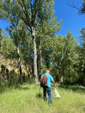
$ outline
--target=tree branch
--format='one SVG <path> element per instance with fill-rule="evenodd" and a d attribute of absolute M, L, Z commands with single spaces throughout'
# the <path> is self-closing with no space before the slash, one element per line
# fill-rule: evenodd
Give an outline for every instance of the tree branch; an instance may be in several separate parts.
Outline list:
<path fill-rule="evenodd" d="M 26 11 L 26 7 L 24 6 L 23 5 L 21 2 L 21 0 L 20 1 L 18 0 L 17 0 L 20 5 L 21 6 L 24 13 L 26 17 L 27 21 L 27 23 L 25 19 L 24 23 L 25 21 L 25 25 L 26 24 L 31 28 L 29 20 L 30 20 L 28 15 Z M 24 8 L 25 8 L 25 9 L 24 10 Z"/>
<path fill-rule="evenodd" d="M 78 14 L 83 14 L 81 12 L 82 6 L 78 7 L 74 5 L 71 5 L 70 3 L 66 3 L 71 7 L 79 10 Z"/>
<path fill-rule="evenodd" d="M 35 12 L 33 16 L 33 24 L 34 24 L 36 16 L 37 8 L 37 0 L 35 0 L 35 9 L 34 10 Z"/>
<path fill-rule="evenodd" d="M 30 0 L 31 12 L 31 27 L 33 23 L 32 24 L 33 19 L 33 15 L 32 4 L 32 0 Z"/>
<path fill-rule="evenodd" d="M 25 3 L 25 0 L 23 0 L 23 4 L 25 8 L 25 13 L 27 20 L 29 24 L 30 29 L 31 27 L 30 23 L 31 23 L 29 18 L 26 6 L 24 3 Z"/>
<path fill-rule="evenodd" d="M 27 28 L 31 33 L 30 26 L 28 29 L 28 25 L 25 19 L 27 19 L 21 16 L 22 15 L 17 14 L 18 17 L 22 19 L 27 27 Z"/>

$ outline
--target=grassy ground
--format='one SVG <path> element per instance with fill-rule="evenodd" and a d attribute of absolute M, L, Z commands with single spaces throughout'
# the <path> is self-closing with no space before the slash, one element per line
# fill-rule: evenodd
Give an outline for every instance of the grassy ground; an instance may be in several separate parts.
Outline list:
<path fill-rule="evenodd" d="M 43 97 L 42 92 L 42 90 L 43 92 L 42 87 L 39 93 L 39 87 L 40 89 L 39 85 L 31 84 L 32 85 L 28 84 L 23 84 L 25 85 L 21 85 L 15 89 L 16 88 L 5 89 L 7 90 L 2 90 L 0 93 L 0 113 L 85 113 L 85 87 L 79 86 L 62 85 L 59 85 L 59 87 L 57 87 L 57 89 L 61 97 L 60 99 L 55 98 L 53 97 L 54 95 L 54 88 L 52 85 L 52 105 L 50 106 L 49 107 L 48 102 L 44 102 L 42 97 Z M 75 89 L 77 90 L 74 90 Z"/>

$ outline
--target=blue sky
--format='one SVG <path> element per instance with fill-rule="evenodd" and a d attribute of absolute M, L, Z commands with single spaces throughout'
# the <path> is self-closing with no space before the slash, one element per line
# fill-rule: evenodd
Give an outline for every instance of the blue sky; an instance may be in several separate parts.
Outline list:
<path fill-rule="evenodd" d="M 58 35 L 59 34 L 63 36 L 66 36 L 64 35 L 68 33 L 66 32 L 70 29 L 72 33 L 72 37 L 73 35 L 77 41 L 77 37 L 81 36 L 80 35 L 79 31 L 77 30 L 81 30 L 84 26 L 85 28 L 85 15 L 78 15 L 78 10 L 67 5 L 68 0 L 55 0 L 55 7 L 54 5 L 55 13 L 56 18 L 57 16 L 57 21 L 60 21 L 62 18 L 63 22 L 62 25 L 61 23 L 62 28 L 59 32 L 55 33 Z M 0 28 L 2 28 L 4 32 L 6 32 L 5 29 L 8 25 L 9 27 L 9 23 L 6 21 L 4 21 L 0 20 Z"/>
<path fill-rule="evenodd" d="M 67 6 L 67 2 L 70 0 L 55 0 L 55 8 L 54 6 L 55 12 L 55 16 L 56 16 L 58 21 L 62 19 L 63 21 L 64 22 L 60 25 L 62 25 L 62 29 L 57 33 L 55 34 L 59 34 L 65 36 L 66 33 L 67 35 L 67 31 L 70 29 L 72 33 L 72 37 L 73 35 L 77 41 L 77 37 L 81 36 L 80 35 L 79 31 L 77 30 L 81 30 L 84 26 L 85 28 L 85 15 L 78 15 L 78 10 L 69 6 L 68 4 Z"/>

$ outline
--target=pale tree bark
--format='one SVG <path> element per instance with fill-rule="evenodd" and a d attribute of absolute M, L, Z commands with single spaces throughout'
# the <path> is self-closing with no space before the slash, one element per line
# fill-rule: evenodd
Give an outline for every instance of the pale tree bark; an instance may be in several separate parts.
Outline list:
<path fill-rule="evenodd" d="M 33 26 L 32 27 L 32 36 L 34 47 L 34 75 L 35 79 L 33 80 L 35 80 L 35 84 L 38 84 L 38 80 L 37 69 L 37 50 L 36 45 L 35 34 L 35 30 Z"/>
<path fill-rule="evenodd" d="M 26 67 L 27 75 L 27 80 L 29 78 L 28 69 L 28 64 Z"/>
<path fill-rule="evenodd" d="M 62 69 L 62 73 L 63 75 L 61 77 L 61 83 L 65 82 L 64 81 L 64 66 Z"/>
<path fill-rule="evenodd" d="M 61 83 L 63 83 L 63 76 L 61 76 Z"/>
<path fill-rule="evenodd" d="M 43 74 L 43 70 L 42 63 L 42 52 L 41 47 L 40 48 L 40 62 L 41 70 L 40 68 L 41 74 L 42 75 Z M 40 40 L 40 46 L 41 46 L 41 38 Z"/>
<path fill-rule="evenodd" d="M 41 76 L 43 74 L 43 70 L 42 63 L 42 50 L 40 50 L 40 60 L 41 72 Z"/>

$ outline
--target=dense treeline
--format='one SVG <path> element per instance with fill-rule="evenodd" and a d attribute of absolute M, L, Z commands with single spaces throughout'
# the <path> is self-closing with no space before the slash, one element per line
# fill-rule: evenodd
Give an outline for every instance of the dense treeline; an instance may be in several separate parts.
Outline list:
<path fill-rule="evenodd" d="M 0 18 L 3 20 L 8 20 L 10 23 L 10 27 L 9 25 L 6 29 L 9 33 L 10 37 L 0 29 L 0 57 L 4 57 L 6 60 L 9 59 L 13 60 L 15 59 L 18 63 L 19 72 L 17 75 L 12 69 L 10 73 L 6 62 L 5 66 L 0 63 L 1 67 L 0 79 L 1 83 L 5 79 L 9 81 L 16 82 L 28 80 L 30 79 L 30 77 L 29 70 L 32 74 L 34 79 L 36 84 L 37 84 L 39 79 L 40 79 L 41 74 L 45 72 L 47 68 L 48 69 L 49 69 L 54 78 L 57 82 L 68 83 L 78 83 L 84 85 L 85 85 L 85 34 L 85 28 L 82 28 L 81 33 L 81 35 L 79 39 L 80 41 L 80 45 L 76 42 L 75 38 L 72 34 L 70 30 L 67 31 L 67 35 L 63 36 L 59 35 L 55 35 L 55 33 L 59 31 L 61 29 L 62 25 L 62 20 L 58 21 L 57 23 L 57 19 L 54 15 L 54 0 L 39 0 L 41 1 L 35 0 L 7 0 L 3 0 L 0 5 L 1 9 L 1 13 Z M 27 72 L 26 76 L 25 73 L 23 76 L 23 69 L 22 65 L 24 65 Z M 6 79 L 5 77 L 6 74 Z"/>

